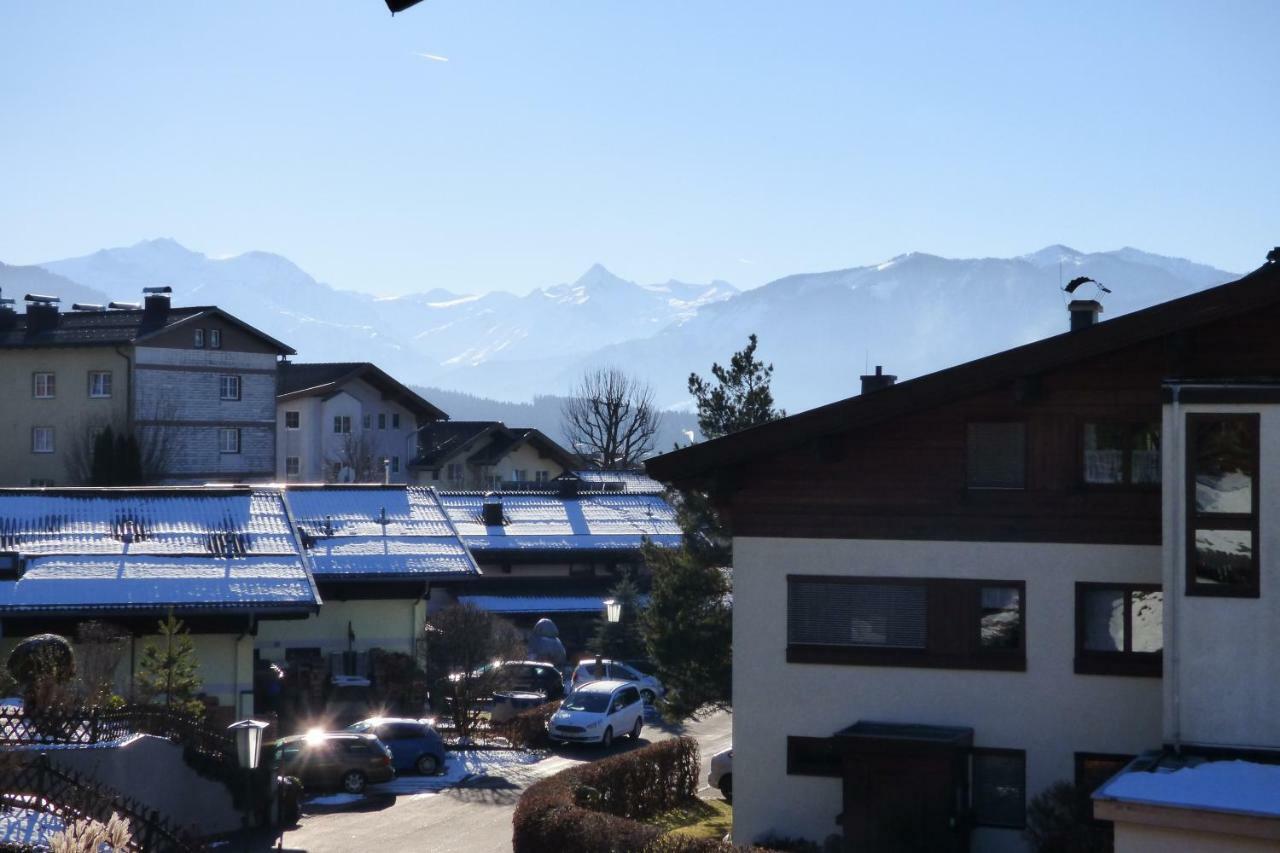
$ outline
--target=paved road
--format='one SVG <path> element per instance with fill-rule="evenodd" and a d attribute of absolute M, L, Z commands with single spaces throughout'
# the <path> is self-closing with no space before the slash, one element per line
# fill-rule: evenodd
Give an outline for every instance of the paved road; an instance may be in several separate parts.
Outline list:
<path fill-rule="evenodd" d="M 371 849 L 384 853 L 430 850 L 442 853 L 510 853 L 512 815 L 521 792 L 532 782 L 572 765 L 635 748 L 630 742 L 616 745 L 606 753 L 588 746 L 564 747 L 538 763 L 504 769 L 502 774 L 470 780 L 460 787 L 437 792 L 398 793 L 375 799 L 353 810 L 304 815 L 299 827 L 284 834 L 285 849 L 310 853 L 344 853 Z M 731 715 L 720 713 L 675 729 L 648 722 L 638 745 L 688 733 L 700 742 L 703 766 L 701 775 L 704 785 L 710 756 L 731 744 Z M 395 783 L 398 791 L 412 791 L 411 776 Z"/>

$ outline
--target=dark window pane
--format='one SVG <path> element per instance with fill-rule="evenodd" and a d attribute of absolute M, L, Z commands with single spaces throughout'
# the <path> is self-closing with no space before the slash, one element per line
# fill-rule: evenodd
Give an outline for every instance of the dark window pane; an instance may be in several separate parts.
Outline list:
<path fill-rule="evenodd" d="M 1163 645 L 1163 591 L 1135 591 L 1130 591 L 1131 601 L 1130 612 L 1131 648 L 1132 652 L 1161 652 Z"/>
<path fill-rule="evenodd" d="M 980 645 L 985 648 L 1020 648 L 1022 634 L 1020 601 L 1020 590 L 1016 587 L 982 587 L 980 591 L 981 605 Z"/>
<path fill-rule="evenodd" d="M 1130 475 L 1131 482 L 1137 484 L 1157 484 L 1161 482 L 1160 452 L 1160 425 L 1155 423 L 1140 425 L 1136 431 L 1131 452 Z"/>
<path fill-rule="evenodd" d="M 924 585 L 847 583 L 811 581 L 792 581 L 789 585 L 788 616 L 788 642 L 795 644 L 921 648 L 926 647 L 927 594 Z"/>
<path fill-rule="evenodd" d="M 1084 630 L 1084 649 L 1092 651 L 1125 651 L 1125 592 L 1120 589 L 1089 589 L 1084 594 L 1083 606 Z"/>
<path fill-rule="evenodd" d="M 1025 484 L 1026 445 L 1025 424 L 1017 422 L 968 423 L 967 436 L 967 474 L 969 486 L 983 488 L 1023 488 Z"/>
<path fill-rule="evenodd" d="M 1205 513 L 1251 514 L 1253 510 L 1252 491 L 1255 474 L 1254 461 L 1257 450 L 1257 442 L 1252 420 L 1225 417 L 1220 420 L 1199 421 L 1194 431 L 1193 459 L 1195 482 L 1195 511 Z"/>
<path fill-rule="evenodd" d="M 1116 484 L 1125 482 L 1125 456 L 1130 440 L 1130 428 L 1126 425 L 1089 423 L 1085 425 L 1084 436 L 1084 452 L 1085 482 L 1093 484 Z"/>
<path fill-rule="evenodd" d="M 1197 583 L 1232 586 L 1247 586 L 1253 584 L 1253 533 L 1245 530 L 1195 529 L 1195 539 L 1193 577 Z"/>
<path fill-rule="evenodd" d="M 1025 755 L 1021 753 L 1000 753 L 975 751 L 973 755 L 973 809 L 975 822 L 980 825 L 1021 828 L 1025 823 Z"/>

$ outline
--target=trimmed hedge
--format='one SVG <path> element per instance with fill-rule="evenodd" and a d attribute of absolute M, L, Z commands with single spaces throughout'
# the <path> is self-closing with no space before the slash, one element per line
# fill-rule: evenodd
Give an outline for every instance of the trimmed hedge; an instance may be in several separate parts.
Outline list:
<path fill-rule="evenodd" d="M 683 737 L 653 744 L 592 763 L 575 766 L 530 786 L 522 795 L 513 819 L 513 853 L 541 853 L 552 849 L 567 853 L 620 853 L 643 850 L 659 839 L 660 829 L 637 821 L 664 812 L 696 796 L 699 767 L 699 745 L 691 738 Z"/>
<path fill-rule="evenodd" d="M 558 710 L 560 703 L 555 700 L 518 713 L 509 720 L 493 727 L 493 734 L 507 739 L 513 747 L 532 749 L 552 746 L 548 731 L 548 726 L 551 716 Z"/>

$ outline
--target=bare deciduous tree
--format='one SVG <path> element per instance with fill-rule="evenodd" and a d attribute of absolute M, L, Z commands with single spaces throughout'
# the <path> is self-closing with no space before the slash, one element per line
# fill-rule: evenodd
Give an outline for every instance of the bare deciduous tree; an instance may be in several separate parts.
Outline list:
<path fill-rule="evenodd" d="M 366 429 L 344 434 L 337 448 L 328 455 L 329 474 L 332 478 L 332 466 L 340 466 L 341 476 L 349 482 L 365 483 L 382 481 L 384 476 L 383 462 L 371 435 Z"/>
<path fill-rule="evenodd" d="M 509 622 L 471 604 L 454 604 L 433 615 L 426 628 L 428 673 L 433 682 L 431 701 L 434 708 L 450 717 L 459 736 L 465 738 L 470 736 L 486 704 L 495 691 L 509 687 L 507 670 L 490 664 L 522 657 L 522 641 L 519 631 Z"/>
<path fill-rule="evenodd" d="M 563 427 L 566 438 L 575 451 L 590 454 L 601 468 L 612 470 L 634 468 L 652 451 L 661 416 L 655 405 L 653 391 L 650 386 L 616 368 L 610 367 L 587 371 L 562 407 Z"/>

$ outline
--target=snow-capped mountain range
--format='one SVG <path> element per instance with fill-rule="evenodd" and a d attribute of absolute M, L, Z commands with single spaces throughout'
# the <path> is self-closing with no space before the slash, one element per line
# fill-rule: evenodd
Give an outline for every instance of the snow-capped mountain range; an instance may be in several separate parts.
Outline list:
<path fill-rule="evenodd" d="M 1061 283 L 1082 274 L 1106 283 L 1104 319 L 1236 278 L 1236 274 L 1131 248 L 1088 254 L 1058 245 L 1016 258 L 950 259 L 915 252 L 875 265 L 789 276 L 741 293 L 728 282 L 639 284 L 617 277 L 598 263 L 573 282 L 541 288 L 521 297 L 504 291 L 465 295 L 440 288 L 401 297 L 380 297 L 323 285 L 283 256 L 258 251 L 216 260 L 165 238 L 30 267 L 0 266 L 0 286 L 8 296 L 53 290 L 69 301 L 137 300 L 144 285 L 172 284 L 176 304 L 217 304 L 298 350 L 298 361 L 373 361 L 405 382 L 450 388 L 497 399 L 518 400 L 567 391 L 585 367 L 614 363 L 651 381 L 663 406 L 687 407 L 686 381 L 691 370 L 707 374 L 712 361 L 725 361 L 754 332 L 760 336 L 760 355 L 775 364 L 774 391 L 779 404 L 794 412 L 857 393 L 859 374 L 876 363 L 903 379 L 1066 330 L 1068 321 Z"/>

